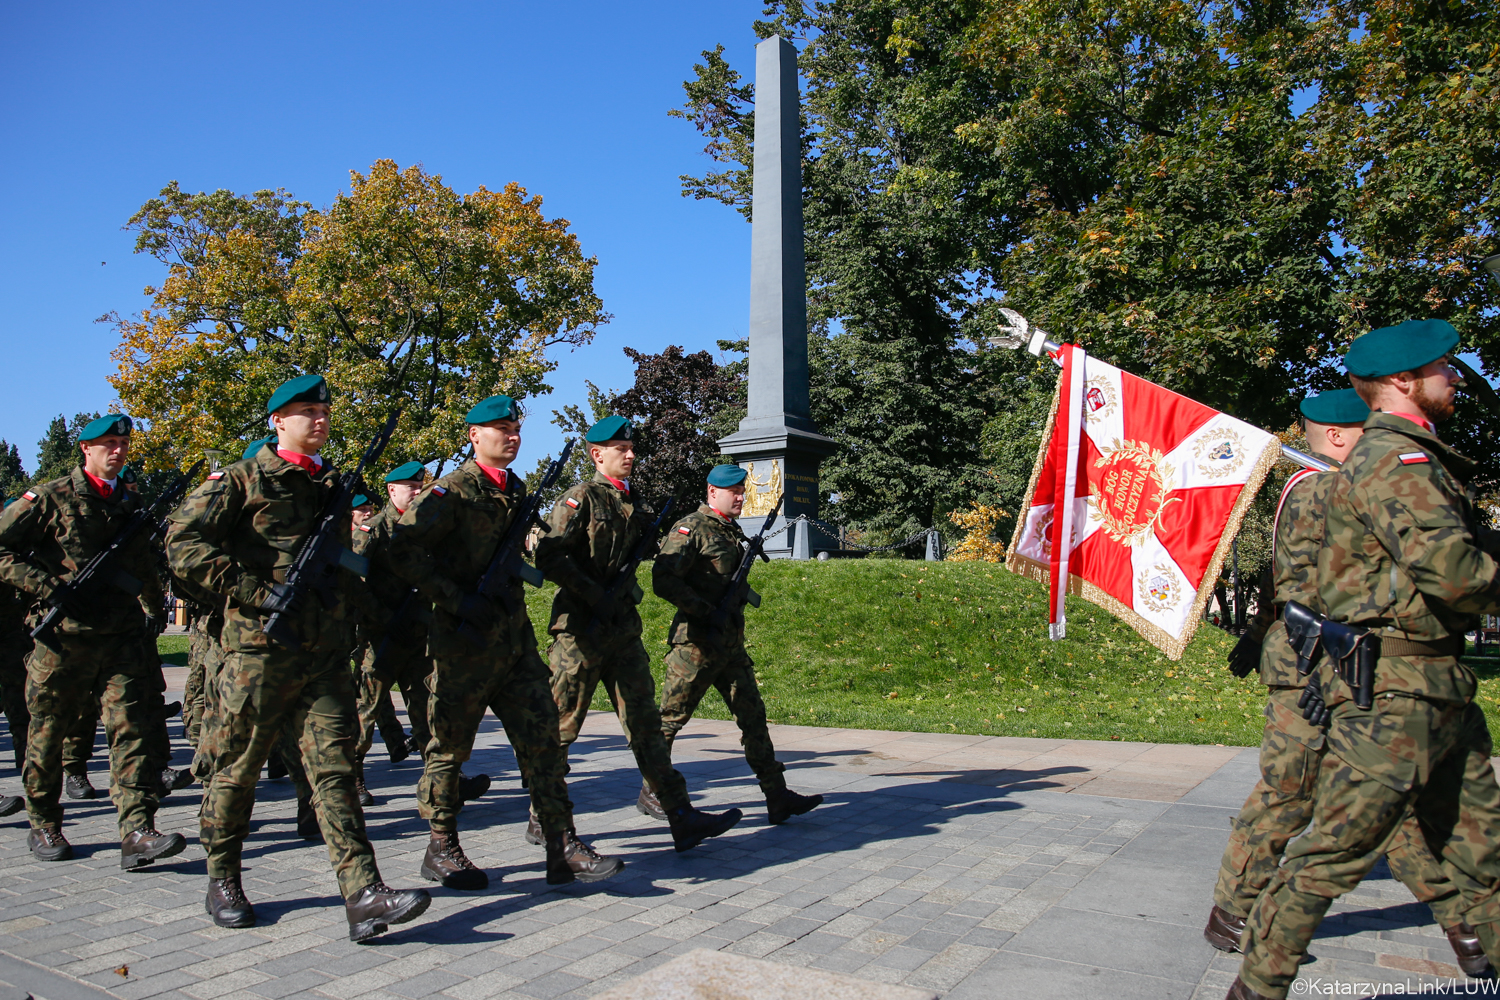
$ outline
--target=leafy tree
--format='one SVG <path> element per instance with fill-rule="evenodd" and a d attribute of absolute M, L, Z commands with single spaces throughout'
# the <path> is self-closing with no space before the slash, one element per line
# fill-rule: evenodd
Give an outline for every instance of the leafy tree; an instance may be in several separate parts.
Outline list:
<path fill-rule="evenodd" d="M 41 483 L 69 476 L 75 466 L 80 465 L 81 455 L 78 446 L 79 436 L 85 426 L 99 417 L 99 413 L 81 413 L 75 415 L 70 424 L 61 414 L 51 422 L 46 435 L 38 444 L 39 449 L 37 471 L 31 483 Z"/>
<path fill-rule="evenodd" d="M 351 172 L 351 190 L 320 211 L 279 191 L 188 195 L 173 183 L 131 218 L 139 252 L 151 253 L 170 268 L 139 319 L 110 316 L 122 336 L 112 383 L 131 413 L 149 422 L 136 447 L 148 469 L 175 466 L 174 452 L 189 455 L 214 447 L 235 453 L 264 426 L 264 401 L 278 382 L 307 370 L 324 374 L 340 402 L 328 451 L 335 461 L 358 452 L 395 405 L 403 407 L 397 433 L 383 460 L 391 462 L 459 455 L 467 445 L 462 415 L 477 400 L 500 391 L 519 397 L 545 390 L 546 348 L 559 343 L 583 345 L 608 317 L 592 287 L 594 259 L 584 257 L 565 220 L 544 218 L 540 201 L 516 185 L 462 196 L 419 167 L 402 168 L 380 159 L 367 174 Z"/>
<path fill-rule="evenodd" d="M 543 510 L 549 509 L 559 496 L 574 486 L 592 479 L 594 472 L 592 460 L 588 453 L 583 437 L 592 424 L 610 414 L 610 397 L 590 381 L 586 381 L 589 407 L 588 415 L 577 404 L 567 404 L 561 411 L 553 410 L 551 422 L 562 430 L 565 437 L 575 439 L 574 451 L 551 489 L 543 493 Z M 534 491 L 539 489 L 540 482 L 555 456 L 540 458 L 535 469 L 526 478 L 528 488 Z"/>
<path fill-rule="evenodd" d="M 686 355 L 681 346 L 670 346 L 659 354 L 648 354 L 626 347 L 623 352 L 637 365 L 634 386 L 610 398 L 607 410 L 631 418 L 639 430 L 635 448 L 637 458 L 631 485 L 654 504 L 663 503 L 668 495 L 674 497 L 680 510 L 692 510 L 701 501 L 706 473 L 721 458 L 717 438 L 733 428 L 724 413 L 744 413 L 745 383 L 738 369 L 721 367 L 707 350 Z"/>
<path fill-rule="evenodd" d="M 7 500 L 14 498 L 24 491 L 31 482 L 25 471 L 17 446 L 0 439 L 0 496 Z"/>

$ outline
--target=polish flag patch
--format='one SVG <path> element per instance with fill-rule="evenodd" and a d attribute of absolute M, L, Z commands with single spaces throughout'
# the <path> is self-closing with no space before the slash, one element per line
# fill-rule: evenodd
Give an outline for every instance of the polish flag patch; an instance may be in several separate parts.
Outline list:
<path fill-rule="evenodd" d="M 214 471 L 207 476 L 207 480 L 214 481 L 221 479 L 226 474 L 222 471 Z"/>
<path fill-rule="evenodd" d="M 34 503 L 39 496 L 34 491 L 28 490 L 23 493 L 22 498 Z"/>
<path fill-rule="evenodd" d="M 363 531 L 367 533 L 371 532 L 372 528 L 362 524 L 358 526 L 359 530 Z"/>
<path fill-rule="evenodd" d="M 685 535 L 691 535 L 691 530 L 686 527 L 678 527 L 678 532 Z"/>
<path fill-rule="evenodd" d="M 445 495 L 447 491 L 446 488 L 435 484 L 432 488 L 432 492 L 440 496 Z"/>
<path fill-rule="evenodd" d="M 1429 456 L 1423 452 L 1400 454 L 1398 457 L 1401 463 L 1405 465 L 1429 463 Z"/>
<path fill-rule="evenodd" d="M 570 496 L 563 501 L 571 508 L 576 509 L 580 506 L 579 502 Z"/>

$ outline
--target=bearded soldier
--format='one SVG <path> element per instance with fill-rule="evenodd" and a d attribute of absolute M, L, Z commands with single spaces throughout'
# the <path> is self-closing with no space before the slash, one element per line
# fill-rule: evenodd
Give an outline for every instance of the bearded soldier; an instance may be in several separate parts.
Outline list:
<path fill-rule="evenodd" d="M 466 415 L 474 457 L 418 495 L 403 514 L 390 540 L 390 566 L 435 606 L 427 644 L 435 663 L 430 683 L 429 720 L 432 732 L 418 793 L 419 814 L 430 823 L 431 837 L 421 868 L 423 876 L 453 889 L 478 890 L 488 886 L 488 876 L 464 855 L 458 836 L 460 765 L 469 758 L 483 713 L 490 708 L 501 721 L 529 783 L 533 813 L 539 822 L 547 852 L 546 879 L 554 884 L 605 879 L 623 869 L 623 861 L 599 855 L 576 835 L 565 779 L 567 760 L 560 744 L 558 714 L 526 609 L 521 580 L 504 581 L 509 600 L 499 603 L 480 591 L 479 584 L 525 500 L 525 483 L 508 471 L 520 447 L 522 410 L 509 396 L 496 395 L 479 402 Z"/>
<path fill-rule="evenodd" d="M 741 731 L 746 758 L 766 798 L 768 821 L 774 825 L 810 811 L 822 802 L 822 795 L 804 796 L 785 787 L 784 766 L 776 758 L 768 730 L 766 711 L 756 681 L 752 662 L 744 646 L 744 609 L 737 604 L 725 614 L 719 607 L 744 555 L 745 536 L 736 520 L 743 508 L 747 471 L 735 465 L 714 466 L 707 478 L 707 502 L 676 523 L 666 537 L 653 567 L 653 591 L 679 609 L 671 624 L 661 707 L 663 734 L 669 747 L 710 688 L 717 689 Z"/>
<path fill-rule="evenodd" d="M 1270 693 L 1260 757 L 1261 778 L 1236 819 L 1223 858 L 1205 938 L 1220 951 L 1237 951 L 1249 911 L 1276 871 L 1287 843 L 1305 829 L 1312 816 L 1314 788 L 1326 744 L 1322 728 L 1305 720 L 1300 705 L 1306 684 L 1283 622 L 1277 617 L 1290 600 L 1317 610 L 1316 562 L 1323 543 L 1325 500 L 1334 475 L 1308 469 L 1292 475 L 1281 496 L 1274 525 L 1272 580 L 1274 598 L 1264 600 L 1254 624 L 1230 655 L 1231 669 L 1241 676 L 1256 668 Z M 1409 816 L 1384 849 L 1392 871 L 1420 901 L 1427 902 L 1446 933 L 1462 968 L 1470 975 L 1488 975 L 1490 966 L 1472 928 L 1463 923 L 1460 894 L 1426 846 L 1415 817 Z M 1337 469 L 1362 435 L 1369 409 L 1353 389 L 1341 389 L 1305 399 L 1300 406 L 1310 451 Z"/>
<path fill-rule="evenodd" d="M 112 795 L 118 813 L 122 868 L 133 869 L 182 852 L 186 843 L 181 834 L 163 835 L 154 829 L 161 775 L 152 770 L 148 744 L 153 676 L 160 668 L 144 655 L 149 616 L 164 604 L 150 532 L 136 532 L 111 562 L 114 580 L 100 581 L 82 594 L 70 586 L 77 572 L 115 540 L 142 502 L 117 479 L 128 455 L 132 425 L 129 417 L 113 413 L 89 423 L 80 433 L 81 463 L 67 476 L 29 490 L 0 516 L 0 579 L 36 599 L 28 620 L 34 628 L 51 605 L 61 601 L 62 621 L 37 639 L 27 662 L 27 707 L 31 717 L 23 778 L 31 827 L 29 848 L 40 861 L 60 861 L 71 857 L 71 847 L 62 832 L 63 743 L 85 714 L 84 705 L 97 705 L 109 739 Z"/>
<path fill-rule="evenodd" d="M 684 851 L 733 827 L 743 815 L 737 808 L 716 816 L 691 806 L 683 777 L 673 769 L 662 731 L 649 657 L 641 641 L 642 623 L 636 606 L 644 596 L 636 582 L 605 605 L 605 593 L 652 526 L 651 512 L 634 496 L 628 480 L 634 463 L 633 426 L 624 417 L 610 416 L 594 424 L 585 435 L 585 445 L 596 469 L 594 479 L 566 491 L 549 514 L 550 531 L 537 542 L 536 567 L 559 585 L 551 611 L 549 659 L 553 692 L 561 722 L 561 740 L 565 750 L 577 739 L 598 684 L 603 681 L 644 779 L 638 808 L 669 823 L 677 851 Z M 540 843 L 540 830 L 533 815 L 527 839 Z"/>
<path fill-rule="evenodd" d="M 354 789 L 355 706 L 348 664 L 351 620 L 361 581 L 346 570 L 338 571 L 338 598 L 330 608 L 317 596 L 299 594 L 286 583 L 287 570 L 325 512 L 337 487 L 337 473 L 317 454 L 329 435 L 331 393 L 321 376 L 307 375 L 283 383 L 266 404 L 278 437 L 274 447 L 262 447 L 253 457 L 216 470 L 170 519 L 167 549 L 174 574 L 225 599 L 224 658 L 216 678 L 219 765 L 205 794 L 200 821 L 209 877 L 206 908 L 220 927 L 253 927 L 256 915 L 240 884 L 241 857 L 261 766 L 291 720 L 311 782 L 316 810 L 345 902 L 351 940 L 364 941 L 421 914 L 431 902 L 425 890 L 396 891 L 382 883 Z M 300 644 L 292 650 L 274 642 L 263 631 L 272 613 L 289 622 Z M 339 540 L 348 539 L 349 522 L 345 520 Z"/>
<path fill-rule="evenodd" d="M 1243 941 L 1245 959 L 1229 995 L 1244 1000 L 1285 997 L 1319 923 L 1334 899 L 1356 887 L 1409 810 L 1413 810 L 1446 875 L 1463 893 L 1462 913 L 1493 965 L 1500 956 L 1500 863 L 1493 831 L 1500 829 L 1500 787 L 1490 762 L 1491 744 L 1483 714 L 1474 703 L 1476 676 L 1459 658 L 1478 614 L 1500 611 L 1500 570 L 1493 538 L 1480 526 L 1467 485 L 1475 464 L 1439 440 L 1434 425 L 1451 416 L 1457 375 L 1447 360 L 1459 336 L 1445 321 L 1428 319 L 1375 330 L 1354 341 L 1344 361 L 1355 388 L 1372 410 L 1361 437 L 1328 485 L 1323 546 L 1317 562 L 1317 598 L 1327 618 L 1321 622 L 1322 660 L 1312 680 L 1331 714 L 1309 831 L 1290 844 L 1285 861 L 1250 911 Z"/>

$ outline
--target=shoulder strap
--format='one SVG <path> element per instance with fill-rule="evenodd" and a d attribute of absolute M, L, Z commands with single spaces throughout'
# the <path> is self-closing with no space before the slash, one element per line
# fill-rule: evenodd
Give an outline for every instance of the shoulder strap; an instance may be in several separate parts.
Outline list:
<path fill-rule="evenodd" d="M 1279 498 L 1272 526 L 1272 557 L 1274 562 L 1276 540 L 1279 532 L 1279 520 L 1285 503 L 1294 486 L 1309 477 L 1318 474 L 1320 470 L 1312 469 L 1302 469 L 1289 478 Z"/>

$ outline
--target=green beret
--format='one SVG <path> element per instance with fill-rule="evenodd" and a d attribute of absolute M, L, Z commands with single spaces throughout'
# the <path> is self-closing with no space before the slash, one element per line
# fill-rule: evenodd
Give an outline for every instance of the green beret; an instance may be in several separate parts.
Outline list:
<path fill-rule="evenodd" d="M 254 440 L 247 446 L 242 455 L 242 460 L 249 459 L 255 456 L 265 446 L 269 444 L 274 447 L 277 442 L 277 437 L 273 435 Z"/>
<path fill-rule="evenodd" d="M 127 484 L 134 484 L 138 482 L 138 475 L 135 469 L 129 465 L 123 467 L 118 475 L 120 482 Z"/>
<path fill-rule="evenodd" d="M 1459 335 L 1452 325 L 1441 319 L 1409 320 L 1403 323 L 1374 330 L 1354 340 L 1344 358 L 1345 368 L 1351 374 L 1365 379 L 1415 370 L 1452 352 L 1459 342 Z"/>
<path fill-rule="evenodd" d="M 1310 420 L 1322 424 L 1363 424 L 1369 413 L 1368 406 L 1351 387 L 1327 392 L 1304 399 L 1300 405 L 1300 412 Z"/>
<path fill-rule="evenodd" d="M 356 494 L 351 501 L 351 508 L 358 508 L 370 504 L 371 502 L 369 497 L 363 494 Z"/>
<path fill-rule="evenodd" d="M 116 413 L 111 413 L 92 421 L 83 428 L 79 435 L 78 441 L 90 441 L 106 435 L 130 436 L 133 426 L 132 421 L 128 416 Z"/>
<path fill-rule="evenodd" d="M 486 423 L 499 420 L 521 421 L 523 413 L 518 403 L 507 395 L 495 395 L 479 402 L 465 415 L 466 422 L 471 425 Z"/>
<path fill-rule="evenodd" d="M 417 461 L 411 461 L 395 468 L 384 477 L 384 483 L 393 483 L 411 480 L 422 481 L 425 477 L 426 471 L 422 463 Z"/>
<path fill-rule="evenodd" d="M 633 429 L 629 420 L 621 416 L 615 415 L 604 418 L 596 423 L 585 433 L 585 441 L 591 443 L 603 443 L 613 440 L 631 441 L 633 436 Z"/>
<path fill-rule="evenodd" d="M 321 375 L 307 374 L 287 381 L 278 387 L 267 402 L 267 414 L 272 413 L 289 404 L 300 402 L 322 403 L 327 404 L 331 402 L 331 394 L 326 382 Z"/>
<path fill-rule="evenodd" d="M 707 477 L 707 484 L 717 487 L 731 487 L 743 483 L 748 474 L 745 469 L 736 465 L 726 465 L 716 465 L 709 473 Z"/>

